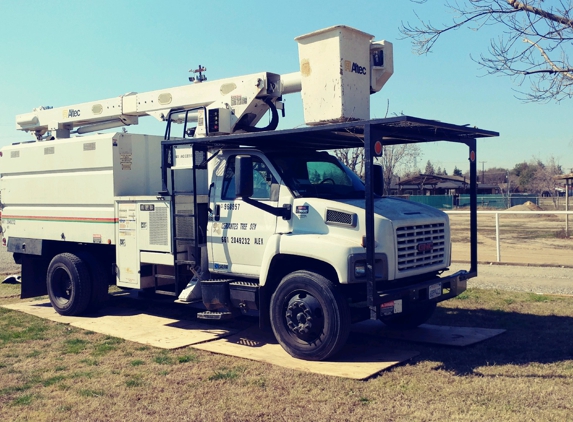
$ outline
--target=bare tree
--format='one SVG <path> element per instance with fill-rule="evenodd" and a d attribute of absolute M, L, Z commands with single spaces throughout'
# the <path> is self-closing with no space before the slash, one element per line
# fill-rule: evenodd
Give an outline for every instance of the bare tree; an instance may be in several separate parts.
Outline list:
<path fill-rule="evenodd" d="M 382 157 L 378 159 L 383 168 L 384 190 L 385 195 L 389 194 L 393 179 L 397 174 L 405 172 L 411 169 L 415 164 L 421 153 L 420 147 L 416 144 L 399 144 L 397 145 L 390 145 L 384 146 Z"/>
<path fill-rule="evenodd" d="M 384 189 L 384 194 L 388 196 L 394 177 L 399 173 L 410 170 L 420 155 L 420 147 L 416 144 L 403 144 L 399 145 L 387 145 L 383 147 L 383 152 L 381 157 L 376 159 L 378 163 L 382 165 L 383 169 Z M 343 149 L 335 150 L 335 156 L 360 177 L 364 179 L 364 148 L 356 148 L 354 149 Z"/>
<path fill-rule="evenodd" d="M 420 54 L 428 53 L 443 34 L 465 27 L 475 30 L 491 25 L 500 26 L 500 36 L 490 41 L 489 53 L 474 60 L 485 68 L 489 74 L 503 74 L 511 77 L 520 85 L 527 81 L 531 84 L 528 92 L 521 92 L 523 101 L 558 101 L 573 97 L 573 65 L 570 56 L 573 51 L 573 0 L 446 0 L 444 4 L 454 13 L 450 24 L 435 26 L 417 16 L 420 21 L 418 25 L 402 24 L 401 31 L 405 36 L 412 39 L 414 50 Z M 410 0 L 415 3 L 426 3 L 428 0 Z"/>
<path fill-rule="evenodd" d="M 360 177 L 364 180 L 364 152 L 363 148 L 352 148 L 348 149 L 339 149 L 334 151 L 337 158 L 341 161 L 351 170 Z"/>

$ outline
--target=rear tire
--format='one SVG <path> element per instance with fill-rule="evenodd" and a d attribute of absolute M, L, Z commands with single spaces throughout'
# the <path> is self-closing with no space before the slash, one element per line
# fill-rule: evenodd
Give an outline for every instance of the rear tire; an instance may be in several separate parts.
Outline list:
<path fill-rule="evenodd" d="M 436 308 L 436 302 L 427 302 L 429 303 L 417 307 L 415 311 L 405 314 L 396 314 L 389 317 L 385 317 L 381 319 L 384 324 L 393 329 L 410 329 L 415 328 L 429 320 L 433 314 Z"/>
<path fill-rule="evenodd" d="M 270 306 L 270 316 L 272 328 L 275 336 L 281 345 L 291 356 L 302 359 L 315 361 L 324 360 L 336 354 L 345 344 L 350 331 L 350 313 L 348 305 L 343 295 L 333 283 L 321 275 L 307 271 L 296 271 L 284 277 L 272 296 Z"/>
<path fill-rule="evenodd" d="M 65 316 L 73 316 L 82 314 L 87 308 L 90 301 L 92 289 L 92 284 L 89 272 L 87 266 L 80 258 L 73 254 L 69 253 L 62 253 L 54 257 L 49 265 L 47 273 L 47 289 L 51 304 L 58 313 Z"/>

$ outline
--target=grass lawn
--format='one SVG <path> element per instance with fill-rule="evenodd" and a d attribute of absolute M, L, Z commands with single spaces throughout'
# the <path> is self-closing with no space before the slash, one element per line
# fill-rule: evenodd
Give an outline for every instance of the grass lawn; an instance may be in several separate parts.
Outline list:
<path fill-rule="evenodd" d="M 573 298 L 473 289 L 441 305 L 430 322 L 436 324 L 507 329 L 506 333 L 471 347 L 457 348 L 414 344 L 391 340 L 377 340 L 375 347 L 401 348 L 421 352 L 415 359 L 364 381 L 349 380 L 288 370 L 266 364 L 208 353 L 188 348 L 166 351 L 79 329 L 0 308 L 0 420 L 7 421 L 128 421 L 188 420 L 193 421 L 247 421 L 430 420 L 563 421 L 573 419 Z M 17 301 L 18 286 L 0 285 L 0 304 Z M 375 344 L 366 336 L 353 334 L 350 340 L 371 348 Z"/>

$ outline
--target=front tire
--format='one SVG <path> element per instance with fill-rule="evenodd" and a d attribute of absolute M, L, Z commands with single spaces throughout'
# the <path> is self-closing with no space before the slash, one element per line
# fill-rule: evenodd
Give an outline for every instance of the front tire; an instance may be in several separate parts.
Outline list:
<path fill-rule="evenodd" d="M 90 302 L 92 288 L 91 281 L 88 269 L 85 263 L 75 255 L 70 253 L 62 253 L 54 257 L 49 265 L 47 273 L 47 288 L 50 301 L 54 309 L 60 314 L 66 316 L 73 316 L 82 314 L 87 308 Z"/>
<path fill-rule="evenodd" d="M 272 328 L 276 338 L 281 345 L 291 356 L 302 359 L 317 361 L 327 359 L 337 353 L 346 342 L 350 331 L 350 310 L 344 297 L 333 283 L 321 275 L 308 271 L 297 271 L 285 276 L 272 296 L 270 307 L 270 316 Z"/>

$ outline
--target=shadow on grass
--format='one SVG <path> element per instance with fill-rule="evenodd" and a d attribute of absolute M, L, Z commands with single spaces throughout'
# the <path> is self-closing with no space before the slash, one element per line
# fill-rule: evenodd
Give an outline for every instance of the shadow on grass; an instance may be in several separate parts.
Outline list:
<path fill-rule="evenodd" d="M 450 371 L 459 375 L 474 374 L 476 368 L 486 366 L 519 365 L 556 363 L 573 359 L 573 317 L 549 315 L 545 316 L 506 311 L 481 309 L 445 308 L 439 307 L 429 323 L 437 325 L 450 325 L 471 327 L 507 329 L 505 333 L 468 347 L 454 347 L 416 344 L 415 348 L 421 353 L 414 361 L 433 361 L 442 363 L 434 369 Z M 393 342 L 400 348 L 405 342 Z"/>

